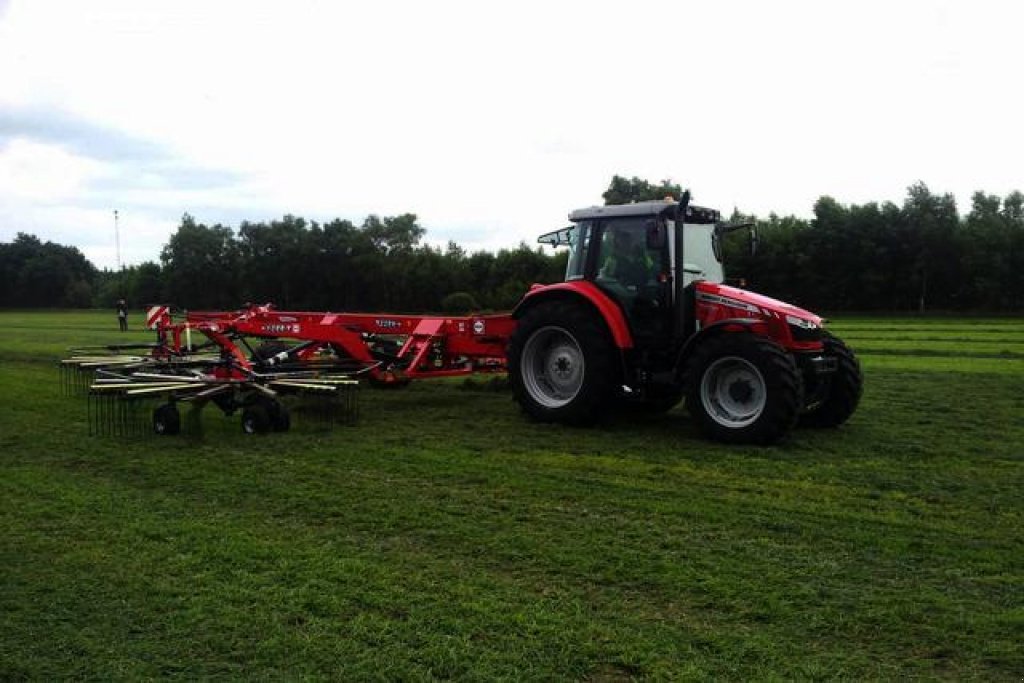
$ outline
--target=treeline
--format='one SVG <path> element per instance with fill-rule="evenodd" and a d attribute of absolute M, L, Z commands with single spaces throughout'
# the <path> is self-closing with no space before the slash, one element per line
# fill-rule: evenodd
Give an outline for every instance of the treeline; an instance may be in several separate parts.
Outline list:
<path fill-rule="evenodd" d="M 187 215 L 161 254 L 164 301 L 190 308 L 236 307 L 242 302 L 274 302 L 279 308 L 323 310 L 352 310 L 408 312 L 507 308 L 514 305 L 532 282 L 553 282 L 561 279 L 565 266 L 565 254 L 549 255 L 520 243 L 516 249 L 468 254 L 452 241 L 443 250 L 420 242 L 425 233 L 412 213 L 393 217 L 369 216 L 358 226 L 344 219 L 321 224 L 291 215 L 268 223 L 243 222 L 237 232 L 223 225 L 201 225 Z M 136 291 L 143 299 L 149 293 Z"/>
<path fill-rule="evenodd" d="M 97 270 L 76 248 L 53 244 L 21 233 L 11 243 L 0 243 L 0 307 L 110 307 L 123 295 L 134 308 L 159 301 L 190 309 L 235 308 L 245 302 L 273 302 L 282 308 L 317 310 L 353 310 L 402 312 L 496 310 L 512 308 L 532 282 L 558 282 L 565 271 L 566 252 L 545 252 L 522 243 L 514 249 L 469 254 L 452 241 L 443 249 L 421 243 L 425 233 L 412 213 L 391 217 L 368 216 L 360 225 L 343 219 L 320 223 L 293 216 L 262 223 L 243 222 L 239 228 L 199 223 L 187 214 L 160 254 L 160 263 L 149 262 L 119 271 Z M 976 192 L 969 212 L 962 218 L 951 194 L 934 195 L 923 183 L 910 187 L 902 206 L 888 202 L 846 206 L 827 196 L 817 200 L 812 220 L 772 215 L 764 220 L 734 212 L 732 222 L 756 221 L 760 240 L 753 256 L 738 232 L 725 239 L 727 274 L 732 279 L 743 278 L 751 289 L 820 311 L 955 311 L 1016 312 L 1024 310 L 1024 195 L 1015 191 L 1004 197 Z M 607 204 L 679 195 L 679 185 L 615 177 L 604 195 Z"/>
<path fill-rule="evenodd" d="M 41 241 L 35 236 L 19 233 L 11 243 L 0 243 L 0 307 L 60 307 L 83 308 L 95 304 L 95 286 L 99 278 L 98 271 L 77 248 Z"/>
<path fill-rule="evenodd" d="M 828 196 L 816 201 L 813 220 L 774 216 L 757 221 L 760 244 L 752 256 L 741 239 L 731 238 L 726 246 L 728 271 L 732 276 L 745 278 L 755 290 L 820 311 L 893 311 L 900 312 L 961 311 L 1015 312 L 1024 310 L 1024 194 L 1016 190 L 1005 197 L 976 192 L 969 213 L 961 218 L 952 194 L 934 194 L 922 183 L 911 186 L 902 206 L 890 202 L 844 206 Z M 752 219 L 737 213 L 730 219 L 735 222 Z"/>
<path fill-rule="evenodd" d="M 565 271 L 566 253 L 544 253 L 525 244 L 493 253 L 484 251 L 469 254 L 452 241 L 443 249 L 421 243 L 425 232 L 411 213 L 393 217 L 368 216 L 359 226 L 345 219 L 322 223 L 292 216 L 265 223 L 243 222 L 237 230 L 220 224 L 205 225 L 186 215 L 161 252 L 160 263 L 148 262 L 119 271 L 97 271 L 76 248 L 41 242 L 31 235 L 19 234 L 12 243 L 0 243 L 0 307 L 111 307 L 122 296 L 135 308 L 158 302 L 190 309 L 237 308 L 244 302 L 273 302 L 280 308 L 319 310 L 353 310 L 401 312 L 495 310 L 512 308 L 532 282 L 558 282 Z"/>

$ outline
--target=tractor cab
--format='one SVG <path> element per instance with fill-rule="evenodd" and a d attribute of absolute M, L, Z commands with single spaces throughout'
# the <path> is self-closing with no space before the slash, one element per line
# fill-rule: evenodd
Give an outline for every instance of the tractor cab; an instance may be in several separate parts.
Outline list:
<path fill-rule="evenodd" d="M 584 280 L 593 283 L 620 306 L 628 321 L 635 341 L 642 347 L 659 347 L 680 339 L 672 333 L 677 329 L 681 332 L 683 311 L 678 303 L 684 301 L 686 288 L 697 279 L 721 284 L 724 278 L 720 242 L 723 233 L 719 211 L 689 205 L 685 207 L 681 225 L 678 219 L 679 208 L 676 202 L 668 200 L 639 202 L 625 205 L 595 206 L 574 211 L 569 216 L 572 226 L 541 236 L 538 241 L 545 244 L 570 247 L 565 282 Z"/>

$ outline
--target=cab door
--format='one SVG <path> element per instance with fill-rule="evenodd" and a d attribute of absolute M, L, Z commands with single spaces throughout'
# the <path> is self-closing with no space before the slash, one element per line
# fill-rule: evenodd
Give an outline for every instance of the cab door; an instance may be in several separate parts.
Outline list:
<path fill-rule="evenodd" d="M 671 329 L 671 284 L 666 223 L 662 219 L 631 217 L 622 219 L 608 219 L 600 222 L 595 238 L 597 248 L 592 255 L 593 281 L 620 305 L 629 323 L 637 346 L 643 348 L 661 345 L 669 341 Z"/>

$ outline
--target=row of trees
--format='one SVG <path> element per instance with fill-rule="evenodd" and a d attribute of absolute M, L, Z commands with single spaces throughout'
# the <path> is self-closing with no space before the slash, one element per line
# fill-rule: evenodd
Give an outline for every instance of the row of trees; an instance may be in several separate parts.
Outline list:
<path fill-rule="evenodd" d="M 94 303 L 94 287 L 99 277 L 97 270 L 77 248 L 60 245 L 52 242 L 42 242 L 35 236 L 19 233 L 11 243 L 0 243 L 0 307 L 88 307 Z"/>
<path fill-rule="evenodd" d="M 78 250 L 21 234 L 11 243 L 0 243 L 0 307 L 109 306 L 122 295 L 134 306 L 163 301 L 185 308 L 234 308 L 246 301 L 271 301 L 283 308 L 412 312 L 477 309 L 506 309 L 514 305 L 532 282 L 557 282 L 565 271 L 565 252 L 543 252 L 523 244 L 514 249 L 468 254 L 452 241 L 443 250 L 422 243 L 425 232 L 413 214 L 390 217 L 370 216 L 358 225 L 344 219 L 321 223 L 291 216 L 265 223 L 243 222 L 239 228 L 199 223 L 187 214 L 162 251 L 160 261 L 127 268 L 123 272 L 97 271 Z M 738 235 L 726 241 L 727 275 L 745 279 L 753 289 L 818 310 L 958 311 L 1019 311 L 1024 309 L 1024 195 L 1017 191 L 1003 197 L 977 192 L 968 215 L 960 217 L 953 196 L 933 194 L 923 183 L 910 187 L 903 204 L 842 205 L 828 196 L 817 200 L 812 220 L 772 215 L 764 220 L 734 212 L 731 221 L 756 221 L 760 238 L 757 253 L 752 255 Z M 607 204 L 679 196 L 679 185 L 615 176 L 604 195 Z"/>
<path fill-rule="evenodd" d="M 223 225 L 206 226 L 187 216 L 161 253 L 165 300 L 192 308 L 233 307 L 244 301 L 273 302 L 282 308 L 301 309 L 424 311 L 469 308 L 499 309 L 512 306 L 532 282 L 552 282 L 560 279 L 565 267 L 565 254 L 549 255 L 520 243 L 516 249 L 468 254 L 452 241 L 442 250 L 420 242 L 425 233 L 412 213 L 393 217 L 368 216 L 359 227 L 346 219 L 322 224 L 292 216 L 267 223 L 242 223 L 237 233 Z"/>
<path fill-rule="evenodd" d="M 774 216 L 758 221 L 759 247 L 753 255 L 736 239 L 726 246 L 730 273 L 745 277 L 759 291 L 821 311 L 1024 311 L 1024 195 L 1017 190 L 1004 197 L 979 192 L 974 195 L 969 213 L 961 218 L 952 194 L 933 194 L 923 183 L 911 186 L 902 206 L 890 202 L 843 206 L 831 197 L 822 197 L 815 203 L 813 220 Z M 738 213 L 731 218 L 735 221 L 752 219 Z"/>

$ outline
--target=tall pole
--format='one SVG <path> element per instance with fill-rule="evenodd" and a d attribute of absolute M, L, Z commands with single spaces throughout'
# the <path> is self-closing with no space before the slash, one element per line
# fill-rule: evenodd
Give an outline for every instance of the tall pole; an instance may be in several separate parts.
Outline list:
<path fill-rule="evenodd" d="M 121 271 L 121 233 L 118 229 L 118 210 L 114 209 L 114 250 L 118 260 L 118 271 Z"/>
<path fill-rule="evenodd" d="M 114 209 L 114 216 L 115 238 L 116 272 L 116 276 L 122 289 L 120 293 L 123 297 L 123 279 L 121 275 L 120 243 L 119 238 L 119 228 L 118 221 L 119 217 L 118 210 Z"/>

